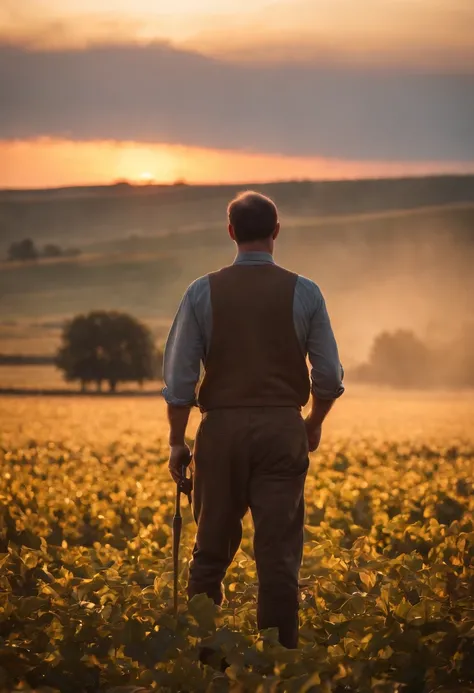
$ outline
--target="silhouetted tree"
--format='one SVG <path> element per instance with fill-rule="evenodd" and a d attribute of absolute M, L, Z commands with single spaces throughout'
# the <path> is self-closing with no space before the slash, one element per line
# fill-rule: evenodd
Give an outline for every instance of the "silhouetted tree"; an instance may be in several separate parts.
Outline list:
<path fill-rule="evenodd" d="M 43 249 L 43 256 L 46 257 L 50 258 L 61 257 L 63 253 L 61 247 L 55 244 L 46 244 Z"/>
<path fill-rule="evenodd" d="M 117 384 L 121 382 L 138 382 L 141 386 L 145 380 L 152 380 L 157 376 L 159 360 L 153 337 L 148 327 L 133 317 L 124 313 L 101 311 L 95 311 L 85 315 L 79 315 L 66 324 L 62 336 L 62 344 L 56 358 L 56 366 L 63 371 L 67 381 L 80 381 L 82 389 L 86 389 L 88 383 L 94 382 L 100 391 L 103 381 L 108 383 L 111 391 L 115 391 Z"/>
<path fill-rule="evenodd" d="M 384 332 L 378 335 L 375 339 L 370 353 L 369 362 L 359 369 L 358 375 L 363 379 L 401 387 L 414 387 L 428 385 L 432 372 L 433 353 L 414 333 L 408 330 L 398 330 L 392 333 Z"/>
<path fill-rule="evenodd" d="M 39 254 L 34 242 L 30 238 L 17 242 L 13 242 L 8 249 L 8 260 L 13 261 L 21 260 L 19 261 L 35 260 L 38 258 Z"/>
<path fill-rule="evenodd" d="M 457 334 L 443 344 L 423 342 L 411 331 L 399 330 L 392 333 L 384 332 L 375 337 L 368 362 L 359 366 L 352 371 L 352 376 L 357 380 L 401 387 L 422 387 L 431 386 L 453 388 L 474 386 L 474 323 L 467 323 L 461 326 Z"/>
<path fill-rule="evenodd" d="M 62 255 L 65 257 L 76 257 L 80 255 L 81 254 L 81 250 L 73 247 L 74 248 L 66 248 L 62 250 Z"/>

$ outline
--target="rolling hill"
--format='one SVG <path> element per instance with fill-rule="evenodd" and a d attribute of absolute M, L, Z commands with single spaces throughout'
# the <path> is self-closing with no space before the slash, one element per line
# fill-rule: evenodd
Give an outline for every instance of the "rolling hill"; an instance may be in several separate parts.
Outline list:
<path fill-rule="evenodd" d="M 123 185 L 103 188 L 68 189 L 52 191 L 4 191 L 0 193 L 0 254 L 5 256 L 9 243 L 30 236 L 38 246 L 52 242 L 81 248 L 80 256 L 21 263 L 3 262 L 0 266 L 0 353 L 52 353 L 56 347 L 62 322 L 76 313 L 96 308 L 127 310 L 150 323 L 160 341 L 164 339 L 170 320 L 186 285 L 196 277 L 231 261 L 234 251 L 225 229 L 225 207 L 230 197 L 243 186 L 183 186 L 135 188 Z M 471 268 L 474 260 L 474 177 L 458 177 L 329 183 L 283 183 L 255 187 L 274 196 L 280 208 L 283 228 L 277 247 L 277 261 L 315 280 L 325 293 L 346 365 L 365 357 L 373 338 L 382 329 L 405 327 L 435 338 L 474 317 L 471 297 L 474 286 Z"/>

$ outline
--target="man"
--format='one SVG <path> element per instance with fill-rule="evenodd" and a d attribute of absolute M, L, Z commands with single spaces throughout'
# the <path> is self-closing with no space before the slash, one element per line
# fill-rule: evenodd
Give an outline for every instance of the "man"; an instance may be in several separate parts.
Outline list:
<path fill-rule="evenodd" d="M 179 484 L 183 467 L 189 463 L 190 453 L 184 439 L 190 410 L 197 402 L 203 414 L 194 447 L 194 503 L 197 533 L 189 575 L 188 596 L 205 593 L 220 605 L 223 597 L 221 583 L 242 539 L 242 517 L 250 508 L 255 530 L 254 547 L 259 586 L 257 617 L 259 629 L 278 627 L 280 642 L 290 649 L 298 646 L 298 576 L 302 557 L 304 518 L 304 484 L 309 463 L 308 452 L 318 449 L 322 424 L 335 400 L 343 393 L 342 372 L 336 344 L 322 295 L 315 283 L 275 265 L 273 258 L 274 243 L 280 231 L 277 208 L 269 198 L 254 192 L 242 193 L 228 206 L 229 234 L 239 250 L 233 265 L 196 280 L 186 291 L 168 337 L 164 359 L 164 396 L 167 402 L 170 427 L 170 473 Z M 304 421 L 300 413 L 312 392 L 311 412 Z M 204 366 L 204 377 L 196 398 L 201 361 Z M 312 366 L 310 385 L 306 354 Z"/>

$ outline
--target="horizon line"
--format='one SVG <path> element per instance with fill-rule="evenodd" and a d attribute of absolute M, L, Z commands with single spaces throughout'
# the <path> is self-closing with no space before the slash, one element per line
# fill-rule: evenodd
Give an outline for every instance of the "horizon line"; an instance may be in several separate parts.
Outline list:
<path fill-rule="evenodd" d="M 259 186 L 310 183 L 333 183 L 375 181 L 391 181 L 457 178 L 467 178 L 474 177 L 474 163 L 472 171 L 419 173 L 415 173 L 403 175 L 397 174 L 347 176 L 338 178 L 309 178 L 305 177 L 299 178 L 292 178 L 272 179 L 258 182 L 252 181 L 218 182 L 189 182 L 184 179 L 173 182 L 159 182 L 141 183 L 137 181 L 123 179 L 107 182 L 95 182 L 50 186 L 43 187 L 39 186 L 17 187 L 0 187 L 0 193 L 54 192 L 59 191 L 125 187 L 137 190 L 147 190 L 184 187 L 193 188 L 206 188 L 215 187 L 230 188 L 238 186 Z"/>

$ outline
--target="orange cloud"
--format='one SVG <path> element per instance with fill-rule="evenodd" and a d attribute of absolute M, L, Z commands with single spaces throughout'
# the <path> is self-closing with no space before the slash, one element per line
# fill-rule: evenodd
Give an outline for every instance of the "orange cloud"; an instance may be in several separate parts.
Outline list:
<path fill-rule="evenodd" d="M 213 56 L 224 56 L 231 60 L 265 62 L 305 60 L 320 58 L 358 61 L 371 64 L 382 62 L 453 69 L 474 70 L 474 4 L 469 0 L 320 0 L 177 0 L 172 3 L 157 0 L 103 0 L 99 3 L 94 0 L 21 0 L 3 0 L 0 10 L 0 40 L 46 48 L 75 47 L 101 43 L 144 43 L 163 40 Z"/>
<path fill-rule="evenodd" d="M 324 59 L 351 61 L 355 59 L 364 63 L 384 63 L 474 70 L 474 5 L 468 0 L 413 0 L 409 2 L 385 0 L 284 0 L 273 4 L 271 8 L 252 13 L 240 13 L 232 25 L 223 25 L 218 32 L 215 26 L 211 26 L 191 38 L 186 45 L 216 55 L 225 56 L 244 61 L 261 61 L 265 62 Z"/>

